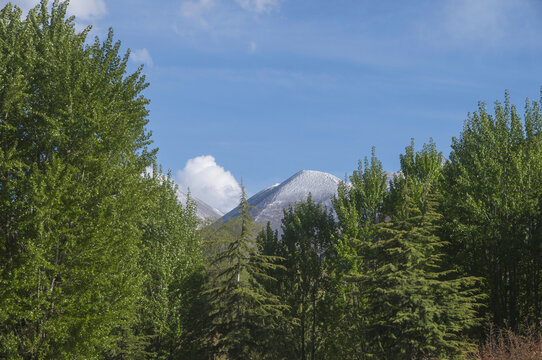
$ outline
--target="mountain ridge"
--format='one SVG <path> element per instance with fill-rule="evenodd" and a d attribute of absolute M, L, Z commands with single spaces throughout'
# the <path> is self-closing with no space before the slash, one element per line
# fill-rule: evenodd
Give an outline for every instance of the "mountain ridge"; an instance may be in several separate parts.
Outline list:
<path fill-rule="evenodd" d="M 319 171 L 311 170 L 301 170 L 281 183 L 273 185 L 255 194 L 247 200 L 255 221 L 265 226 L 269 220 L 273 229 L 281 231 L 281 222 L 283 215 L 283 210 L 300 201 L 305 201 L 310 192 L 313 202 L 320 203 L 332 210 L 331 197 L 337 193 L 338 184 L 343 181 L 331 174 Z M 239 205 L 235 208 L 219 219 L 225 222 L 239 214 Z"/>
<path fill-rule="evenodd" d="M 218 219 L 222 217 L 224 213 L 201 200 L 191 195 L 190 196 L 190 200 L 196 203 L 196 215 L 199 219 L 203 220 L 210 219 Z M 177 190 L 177 196 L 182 205 L 186 206 L 188 195 L 180 190 Z"/>

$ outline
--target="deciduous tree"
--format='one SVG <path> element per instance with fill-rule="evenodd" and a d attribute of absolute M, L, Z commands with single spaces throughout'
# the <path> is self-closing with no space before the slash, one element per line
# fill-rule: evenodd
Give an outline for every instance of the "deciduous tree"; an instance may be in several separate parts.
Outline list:
<path fill-rule="evenodd" d="M 127 75 L 128 54 L 119 55 L 120 45 L 110 32 L 105 41 L 86 44 L 88 29 L 77 33 L 73 19 L 65 17 L 67 4 L 55 1 L 50 8 L 45 0 L 23 20 L 21 10 L 8 3 L 0 12 L 0 265 L 0 357 L 31 359 L 93 357 L 101 353 L 124 354 L 121 332 L 131 326 L 142 283 L 138 273 L 139 246 L 141 239 L 143 180 L 141 175 L 154 156 L 149 147 L 149 134 L 146 129 L 148 100 L 141 95 L 146 83 L 140 69 Z"/>

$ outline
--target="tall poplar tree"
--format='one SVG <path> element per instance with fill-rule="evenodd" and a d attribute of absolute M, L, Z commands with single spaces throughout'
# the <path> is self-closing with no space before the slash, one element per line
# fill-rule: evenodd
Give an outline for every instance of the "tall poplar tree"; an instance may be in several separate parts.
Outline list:
<path fill-rule="evenodd" d="M 289 341 L 284 341 L 284 350 L 289 351 L 291 356 L 302 359 L 330 358 L 331 352 L 326 354 L 331 336 L 331 332 L 337 313 L 333 313 L 333 299 L 336 293 L 335 284 L 330 274 L 335 256 L 336 226 L 332 213 L 320 204 L 315 203 L 309 195 L 306 201 L 299 202 L 285 210 L 282 225 L 283 234 L 280 243 L 281 248 L 278 254 L 284 258 L 283 262 L 285 269 L 279 278 L 281 297 L 290 308 L 286 314 L 286 331 Z"/>
<path fill-rule="evenodd" d="M 342 340 L 343 345 L 336 349 L 335 353 L 344 358 L 361 358 L 365 352 L 366 341 L 364 329 L 367 325 L 365 316 L 366 294 L 360 287 L 359 281 L 364 272 L 364 264 L 366 256 L 363 252 L 366 248 L 363 243 L 374 242 L 377 235 L 377 227 L 384 219 L 383 207 L 387 194 L 387 176 L 383 169 L 382 164 L 377 158 L 373 147 L 370 160 L 366 158 L 358 163 L 358 168 L 349 178 L 350 182 L 342 182 L 339 186 L 337 195 L 333 198 L 333 204 L 338 220 L 339 235 L 337 246 L 337 260 L 334 273 L 341 285 L 340 292 L 344 294 L 344 301 L 341 305 L 340 328 L 334 333 L 338 340 Z"/>
<path fill-rule="evenodd" d="M 508 325 L 515 329 L 524 321 L 537 326 L 542 318 L 542 175 L 542 141 L 540 133 L 542 126 L 540 106 L 538 102 L 526 102 L 524 120 L 510 101 L 509 94 L 505 93 L 504 103 L 496 102 L 492 114 L 484 103 L 480 103 L 477 111 L 469 115 L 459 138 L 453 138 L 449 164 L 445 166 L 444 205 L 445 220 L 443 234 L 449 242 L 454 265 L 462 272 L 484 278 L 484 291 L 489 295 L 486 302 L 488 315 L 499 326 Z"/>
<path fill-rule="evenodd" d="M 188 318 L 190 308 L 197 304 L 195 299 L 189 295 L 194 291 L 191 287 L 200 285 L 193 280 L 201 277 L 202 265 L 201 245 L 196 230 L 199 222 L 195 214 L 195 204 L 189 198 L 185 207 L 177 199 L 177 187 L 169 174 L 162 174 L 161 169 L 155 165 L 151 174 L 145 174 L 145 221 L 142 227 L 141 255 L 139 261 L 139 268 L 143 277 L 142 294 L 137 307 L 137 320 L 134 330 L 142 346 L 135 349 L 141 357 L 156 359 L 169 359 L 177 356 L 180 344 L 187 346 L 184 337 L 190 333 L 194 325 Z"/>
<path fill-rule="evenodd" d="M 23 19 L 21 10 L 8 3 L 0 13 L 0 265 L 0 357 L 10 359 L 90 358 L 105 353 L 122 356 L 127 350 L 122 343 L 122 333 L 132 325 L 142 283 L 138 273 L 139 244 L 141 239 L 143 180 L 141 176 L 153 157 L 146 128 L 148 100 L 141 95 L 146 84 L 140 70 L 127 75 L 128 54 L 119 55 L 120 43 L 114 42 L 112 31 L 103 43 L 97 40 L 89 46 L 86 42 L 89 29 L 77 33 L 73 19 L 66 17 L 66 3 L 43 1 Z"/>

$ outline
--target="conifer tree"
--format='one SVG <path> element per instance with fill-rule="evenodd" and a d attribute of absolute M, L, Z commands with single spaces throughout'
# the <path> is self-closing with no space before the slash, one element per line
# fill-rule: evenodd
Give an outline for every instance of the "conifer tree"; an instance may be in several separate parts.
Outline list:
<path fill-rule="evenodd" d="M 453 358 L 461 356 L 462 351 L 469 347 L 461 339 L 462 332 L 478 323 L 476 312 L 479 296 L 474 286 L 476 279 L 468 277 L 459 277 L 450 270 L 443 268 L 442 260 L 444 243 L 438 236 L 438 226 L 441 216 L 436 209 L 439 194 L 435 191 L 441 169 L 441 155 L 437 152 L 433 143 L 424 146 L 422 151 L 415 153 L 413 142 L 401 159 L 401 176 L 394 181 L 388 207 L 394 211 L 389 214 L 392 221 L 379 224 L 376 239 L 362 243 L 364 256 L 363 269 L 359 276 L 360 289 L 364 292 L 367 302 L 364 309 L 367 322 L 365 337 L 368 341 L 367 356 L 379 359 Z"/>
<path fill-rule="evenodd" d="M 206 292 L 210 300 L 211 312 L 211 326 L 209 330 L 209 340 L 212 351 L 215 355 L 222 355 L 232 359 L 243 359 L 262 358 L 266 356 L 268 344 L 268 332 L 276 326 L 284 308 L 280 303 L 278 297 L 265 289 L 263 282 L 273 280 L 268 274 L 269 270 L 278 269 L 274 257 L 261 254 L 256 243 L 255 232 L 255 224 L 252 218 L 243 187 L 239 216 L 227 222 L 218 233 L 220 237 L 226 235 L 226 241 L 219 241 L 217 251 L 211 261 L 212 270 L 210 282 L 210 287 Z"/>
<path fill-rule="evenodd" d="M 260 250 L 262 254 L 266 255 L 275 256 L 280 256 L 279 254 L 281 246 L 279 242 L 278 231 L 272 229 L 271 222 L 267 222 L 265 229 L 262 229 L 258 235 L 257 240 L 258 245 Z"/>

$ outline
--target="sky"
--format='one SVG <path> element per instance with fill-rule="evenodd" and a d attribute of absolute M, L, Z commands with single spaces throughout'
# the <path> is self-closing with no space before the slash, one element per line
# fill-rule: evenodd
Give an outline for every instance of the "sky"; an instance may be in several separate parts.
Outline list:
<path fill-rule="evenodd" d="M 192 194 L 225 212 L 238 202 L 242 183 L 250 196 L 304 169 L 324 171 L 343 178 L 356 169 L 359 160 L 370 155 L 373 146 L 386 171 L 399 169 L 399 156 L 413 137 L 420 148 L 431 137 L 446 157 L 449 153 L 452 136 L 459 136 L 468 113 L 476 111 L 479 100 L 491 105 L 497 100 L 503 100 L 505 90 L 510 90 L 512 102 L 522 109 L 526 98 L 538 100 L 542 81 L 542 2 L 538 0 L 443 0 L 439 1 L 289 0 L 71 0 L 70 9 L 79 29 L 93 24 L 92 35 L 104 39 L 110 26 L 125 50 L 131 49 L 131 72 L 142 63 L 149 85 L 144 94 L 151 100 L 149 122 L 160 163 L 173 174 L 182 190 L 190 189 Z M 14 4 L 28 10 L 37 0 L 14 0 Z M 6 4 L 7 0 L 0 0 L 0 8 Z"/>

